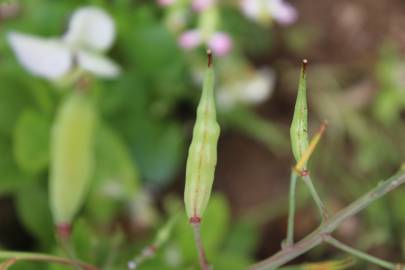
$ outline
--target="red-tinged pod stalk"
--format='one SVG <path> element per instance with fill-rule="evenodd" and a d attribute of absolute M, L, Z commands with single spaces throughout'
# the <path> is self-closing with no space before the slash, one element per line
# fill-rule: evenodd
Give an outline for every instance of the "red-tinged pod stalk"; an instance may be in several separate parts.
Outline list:
<path fill-rule="evenodd" d="M 203 84 L 203 88 L 200 101 L 197 110 L 197 115 L 194 127 L 192 141 L 189 150 L 186 169 L 186 180 L 184 198 L 187 214 L 191 223 L 199 223 L 206 208 L 209 200 L 214 179 L 215 168 L 217 161 L 217 144 L 220 132 L 220 128 L 216 119 L 216 110 L 214 90 L 214 73 L 212 65 L 212 57 L 209 50 L 208 59 L 208 67 L 206 71 Z"/>
<path fill-rule="evenodd" d="M 50 188 L 50 204 L 54 222 L 57 227 L 57 233 L 62 238 L 68 238 L 70 231 L 70 227 L 74 217 L 80 209 L 86 196 L 93 172 L 94 158 L 94 133 L 97 119 L 94 105 L 91 99 L 86 93 L 73 91 L 63 103 L 56 117 L 52 132 L 51 144 Z"/>

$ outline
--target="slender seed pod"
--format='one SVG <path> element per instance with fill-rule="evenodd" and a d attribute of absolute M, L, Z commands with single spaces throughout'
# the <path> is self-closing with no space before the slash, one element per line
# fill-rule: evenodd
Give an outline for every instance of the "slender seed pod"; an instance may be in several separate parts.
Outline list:
<path fill-rule="evenodd" d="M 208 50 L 208 68 L 206 71 L 203 84 L 203 88 L 200 101 L 197 110 L 197 115 L 194 127 L 192 141 L 189 150 L 186 169 L 186 181 L 184 197 L 185 204 L 188 217 L 192 223 L 198 223 L 201 219 L 203 213 L 208 203 L 212 187 L 217 159 L 217 144 L 220 132 L 220 128 L 216 119 L 216 111 L 214 93 L 214 72 L 212 66 L 212 59 L 211 52 Z"/>
<path fill-rule="evenodd" d="M 303 60 L 302 65 L 299 83 L 298 91 L 292 123 L 290 129 L 290 133 L 293 155 L 298 163 L 308 146 L 308 114 L 306 78 L 306 66 L 308 62 L 307 60 Z M 303 167 L 306 169 L 306 161 Z"/>
<path fill-rule="evenodd" d="M 94 135 L 94 131 L 96 123 L 96 115 L 95 108 L 89 96 L 84 93 L 74 91 L 67 98 L 62 105 L 58 113 L 52 130 L 51 147 L 50 190 L 50 199 L 51 209 L 55 223 L 59 230 L 66 230 L 62 233 L 68 234 L 68 229 L 75 215 L 81 207 L 87 192 L 92 175 L 94 162 L 94 153 L 93 149 Z"/>

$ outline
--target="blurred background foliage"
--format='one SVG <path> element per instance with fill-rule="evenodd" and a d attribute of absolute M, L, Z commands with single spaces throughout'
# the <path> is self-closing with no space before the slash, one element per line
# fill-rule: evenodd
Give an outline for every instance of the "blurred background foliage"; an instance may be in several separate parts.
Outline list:
<path fill-rule="evenodd" d="M 111 80 L 97 79 L 92 87 L 100 116 L 96 142 L 96 170 L 89 195 L 74 228 L 74 244 L 78 258 L 108 269 L 125 269 L 128 261 L 138 262 L 145 247 L 153 243 L 160 243 L 155 256 L 143 261 L 138 269 L 198 269 L 192 234 L 182 209 L 182 197 L 185 161 L 199 95 L 201 72 L 206 60 L 204 46 L 189 51 L 177 44 L 181 32 L 168 23 L 170 7 L 164 7 L 153 1 L 129 0 L 38 0 L 22 1 L 11 0 L 0 5 L 0 248 L 63 254 L 56 243 L 48 202 L 49 139 L 52 123 L 59 104 L 69 90 L 29 74 L 19 64 L 5 36 L 11 30 L 47 37 L 60 35 L 65 31 L 69 17 L 78 7 L 93 5 L 103 8 L 115 19 L 118 38 L 109 54 L 122 68 L 122 74 Z M 263 95 L 257 102 L 247 102 L 242 98 L 230 106 L 225 103 L 219 103 L 219 116 L 222 128 L 215 191 L 202 226 L 204 244 L 215 269 L 245 269 L 250 263 L 268 256 L 278 249 L 285 234 L 287 193 L 292 157 L 287 138 L 298 81 L 298 69 L 301 58 L 309 58 L 310 64 L 308 75 L 311 131 L 315 131 L 324 118 L 329 122 L 327 133 L 310 164 L 311 172 L 326 204 L 332 211 L 336 211 L 394 172 L 405 159 L 405 68 L 403 27 L 405 23 L 405 4 L 401 1 L 358 0 L 354 1 L 291 0 L 299 19 L 287 27 L 276 22 L 258 23 L 244 16 L 236 1 L 227 0 L 219 3 L 220 28 L 232 38 L 232 52 L 215 58 L 217 73 L 217 88 L 231 89 L 240 95 L 249 86 L 255 94 L 263 84 L 249 84 L 252 75 L 264 68 L 269 72 Z M 404 261 L 405 190 L 398 190 L 343 225 L 337 232 L 340 237 L 354 246 L 392 261 Z M 305 189 L 300 189 L 296 237 L 302 237 L 317 225 L 316 213 Z M 296 262 L 324 260 L 343 256 L 332 248 L 319 247 Z M 18 263 L 17 269 L 68 269 L 59 266 L 38 264 Z M 202 14 L 186 10 L 186 27 L 194 28 Z M 359 261 L 354 268 L 365 269 Z"/>

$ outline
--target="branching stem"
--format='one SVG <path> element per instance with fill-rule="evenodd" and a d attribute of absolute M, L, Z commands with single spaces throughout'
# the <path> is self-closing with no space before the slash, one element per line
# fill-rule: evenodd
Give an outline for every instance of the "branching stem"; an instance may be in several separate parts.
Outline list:
<path fill-rule="evenodd" d="M 324 222 L 327 220 L 328 216 L 327 211 L 315 187 L 309 174 L 307 173 L 306 173 L 302 175 L 301 176 L 304 182 L 307 186 L 314 201 L 317 206 L 318 209 L 323 223 Z"/>
<path fill-rule="evenodd" d="M 380 266 L 387 269 L 391 269 L 395 270 L 396 269 L 396 265 L 395 264 L 378 258 L 353 248 L 343 243 L 332 237 L 326 237 L 325 242 L 339 249 L 352 255 L 370 262 Z"/>
<path fill-rule="evenodd" d="M 75 267 L 78 265 L 84 269 L 87 270 L 98 270 L 100 269 L 95 266 L 76 260 L 73 260 L 65 258 L 38 253 L 18 252 L 14 252 L 0 251 L 0 259 L 14 259 L 17 261 L 39 261 L 43 262 L 54 263 L 64 265 L 69 265 Z"/>
<path fill-rule="evenodd" d="M 380 183 L 370 191 L 343 209 L 333 216 L 329 218 L 323 223 L 313 232 L 306 237 L 287 249 L 283 249 L 272 256 L 260 262 L 250 266 L 249 270 L 272 270 L 276 269 L 290 261 L 324 242 L 328 239 L 330 239 L 330 235 L 342 222 L 355 215 L 383 196 L 405 183 L 405 173 L 404 168 L 388 179 Z"/>

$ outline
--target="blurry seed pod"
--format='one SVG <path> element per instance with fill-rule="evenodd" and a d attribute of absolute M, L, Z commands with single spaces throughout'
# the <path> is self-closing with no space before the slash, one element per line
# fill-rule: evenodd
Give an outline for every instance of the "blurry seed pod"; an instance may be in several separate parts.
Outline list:
<path fill-rule="evenodd" d="M 51 139 L 50 191 L 50 201 L 54 222 L 58 226 L 66 226 L 72 223 L 74 217 L 80 209 L 86 196 L 93 173 L 94 159 L 94 132 L 97 120 L 95 108 L 89 96 L 85 94 L 75 91 L 70 93 L 66 100 L 63 103 L 56 117 L 52 132 Z"/>

